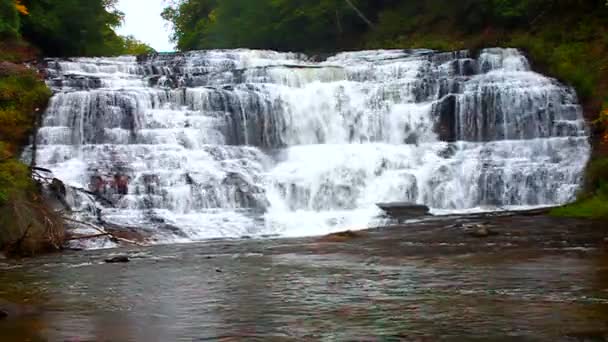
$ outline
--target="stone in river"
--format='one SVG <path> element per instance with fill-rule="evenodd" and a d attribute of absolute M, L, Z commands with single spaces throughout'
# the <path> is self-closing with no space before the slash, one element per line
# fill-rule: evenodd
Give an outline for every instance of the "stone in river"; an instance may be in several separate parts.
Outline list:
<path fill-rule="evenodd" d="M 125 255 L 121 255 L 119 256 L 115 256 L 111 258 L 105 259 L 105 262 L 108 263 L 126 263 L 130 261 L 129 257 Z"/>
<path fill-rule="evenodd" d="M 469 235 L 479 238 L 484 238 L 486 237 L 498 235 L 498 233 L 493 231 L 489 229 L 489 227 L 485 225 L 479 224 L 480 225 L 475 225 L 471 227 L 472 229 L 473 230 L 469 231 Z"/>
<path fill-rule="evenodd" d="M 430 215 L 430 209 L 428 206 L 415 204 L 404 202 L 396 202 L 392 203 L 378 203 L 377 206 L 385 212 L 389 216 L 396 219 L 401 220 L 423 216 L 427 216 Z"/>

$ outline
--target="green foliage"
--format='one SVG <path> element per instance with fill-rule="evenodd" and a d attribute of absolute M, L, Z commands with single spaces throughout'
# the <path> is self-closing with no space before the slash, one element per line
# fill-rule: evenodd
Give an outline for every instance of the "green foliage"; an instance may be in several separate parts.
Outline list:
<path fill-rule="evenodd" d="M 0 206 L 6 203 L 6 201 L 10 196 L 20 192 L 29 191 L 33 189 L 33 184 L 29 176 L 29 171 L 26 165 L 13 158 L 7 158 L 0 161 Z M 4 153 L 6 157 L 9 155 L 6 150 L 6 146 L 0 143 L 0 149 L 5 149 Z"/>
<path fill-rule="evenodd" d="M 19 27 L 19 16 L 17 11 L 13 0 L 0 0 L 0 39 L 10 37 L 14 37 L 18 35 Z"/>
<path fill-rule="evenodd" d="M 552 210 L 551 214 L 560 217 L 598 218 L 608 218 L 608 158 L 598 158 L 591 161 L 587 168 L 585 178 L 585 187 L 579 199 L 574 203 Z"/>
<path fill-rule="evenodd" d="M 156 51 L 146 44 L 136 39 L 132 36 L 125 36 L 127 37 L 122 37 L 123 41 L 123 54 L 134 55 L 138 55 L 154 53 Z"/>
<path fill-rule="evenodd" d="M 27 40 L 40 48 L 46 55 L 59 56 L 67 56 L 76 55 L 81 56 L 111 54 L 119 54 L 122 47 L 120 37 L 112 30 L 121 23 L 122 14 L 114 9 L 115 0 L 28 0 L 21 2 L 29 9 L 29 15 L 23 16 L 22 34 Z"/>
<path fill-rule="evenodd" d="M 369 26 L 345 0 L 261 0 L 257 1 L 243 0 L 188 0 L 180 2 L 174 7 L 167 8 L 162 16 L 171 22 L 175 29 L 173 38 L 176 42 L 179 49 L 184 50 L 210 48 L 231 48 L 244 47 L 283 50 L 313 50 L 332 49 L 356 34 L 362 34 Z M 378 5 L 388 1 L 356 0 L 349 0 L 356 8 L 366 12 L 374 12 Z"/>
<path fill-rule="evenodd" d="M 40 111 L 39 108 L 44 108 L 51 94 L 50 90 L 46 86 L 43 81 L 39 79 L 34 71 L 16 67 L 8 74 L 0 75 L 0 206 L 5 205 L 9 197 L 28 193 L 34 189 L 28 167 L 20 162 L 16 157 L 19 151 L 19 147 L 24 143 L 31 132 L 35 119 Z"/>
<path fill-rule="evenodd" d="M 0 0 L 0 43 L 8 38 L 13 39 L 21 37 L 37 47 L 47 56 L 109 56 L 127 54 L 137 54 L 153 52 L 153 49 L 131 37 L 122 37 L 116 34 L 115 30 L 122 22 L 123 14 L 115 9 L 116 0 L 23 0 L 19 2 L 28 10 L 19 14 L 15 6 L 15 0 Z M 0 60 L 13 60 L 9 53 L 11 49 L 7 51 L 0 51 Z"/>
<path fill-rule="evenodd" d="M 40 252 L 55 250 L 61 247 L 61 242 L 63 238 L 63 228 L 60 219 L 43 202 L 31 177 L 29 167 L 18 160 L 19 148 L 23 144 L 30 133 L 35 120 L 41 108 L 45 106 L 51 94 L 45 84 L 34 72 L 21 66 L 5 62 L 0 70 L 0 249 L 5 250 L 12 254 L 29 255 Z"/>
<path fill-rule="evenodd" d="M 3 141 L 14 146 L 18 146 L 25 141 L 31 130 L 35 117 L 40 110 L 45 107 L 47 101 L 50 96 L 50 91 L 42 81 L 37 76 L 33 71 L 23 70 L 17 74 L 0 77 L 0 135 Z"/>
<path fill-rule="evenodd" d="M 608 218 L 608 197 L 600 196 L 594 196 L 596 197 L 587 198 L 566 206 L 553 209 L 551 212 L 551 216 L 562 217 L 589 218 L 600 219 L 604 219 Z"/>

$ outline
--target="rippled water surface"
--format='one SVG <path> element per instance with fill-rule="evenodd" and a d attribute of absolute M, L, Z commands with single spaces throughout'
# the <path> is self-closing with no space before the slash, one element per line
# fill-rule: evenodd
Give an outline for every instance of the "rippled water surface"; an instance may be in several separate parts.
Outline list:
<path fill-rule="evenodd" d="M 373 231 L 346 241 L 321 239 L 216 241 L 185 245 L 159 246 L 144 249 L 77 252 L 18 262 L 0 261 L 0 298 L 24 305 L 16 315 L 0 322 L 1 341 L 43 340 L 60 341 L 108 341 L 245 340 L 361 340 L 380 341 L 428 339 L 466 340 L 473 338 L 486 339 L 575 340 L 599 340 L 608 329 L 608 256 L 599 233 L 584 223 L 557 230 L 555 221 L 543 222 L 552 231 L 532 230 L 535 220 L 513 222 L 506 230 L 497 224 L 502 236 L 483 240 L 466 237 L 448 226 L 449 222 Z M 103 258 L 118 252 L 130 254 L 131 262 L 127 264 L 104 264 Z"/>

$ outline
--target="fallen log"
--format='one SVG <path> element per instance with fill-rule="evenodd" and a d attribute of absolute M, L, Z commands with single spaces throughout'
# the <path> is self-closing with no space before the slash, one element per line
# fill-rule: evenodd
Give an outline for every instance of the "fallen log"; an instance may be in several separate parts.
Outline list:
<path fill-rule="evenodd" d="M 115 241 L 119 241 L 138 246 L 143 247 L 147 245 L 134 241 L 119 237 L 112 233 L 107 231 L 103 228 L 95 225 L 91 223 L 77 220 L 67 217 L 63 217 L 64 220 L 83 225 L 91 228 L 98 231 L 99 233 L 110 237 L 110 239 L 114 240 Z"/>

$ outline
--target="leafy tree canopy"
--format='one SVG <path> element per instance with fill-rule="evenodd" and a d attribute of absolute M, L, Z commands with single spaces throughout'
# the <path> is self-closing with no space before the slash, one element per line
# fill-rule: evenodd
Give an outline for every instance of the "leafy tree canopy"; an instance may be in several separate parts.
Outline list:
<path fill-rule="evenodd" d="M 40 49 L 47 56 L 86 56 L 115 55 L 133 53 L 145 53 L 153 51 L 150 47 L 136 40 L 132 37 L 122 37 L 116 34 L 115 30 L 122 22 L 124 15 L 115 8 L 117 0 L 0 0 L 0 40 L 7 39 L 14 39 L 20 36 Z"/>
<path fill-rule="evenodd" d="M 605 0 L 428 0 L 422 1 L 402 0 L 191 0 L 173 0 L 169 7 L 164 10 L 163 17 L 172 23 L 174 28 L 173 39 L 181 50 L 212 48 L 230 48 L 241 47 L 312 51 L 362 47 L 368 45 L 364 33 L 383 39 L 388 37 L 401 35 L 418 30 L 437 30 L 443 28 L 450 32 L 473 32 L 490 27 L 501 29 L 529 26 L 551 13 L 567 13 L 593 10 L 605 7 Z"/>

